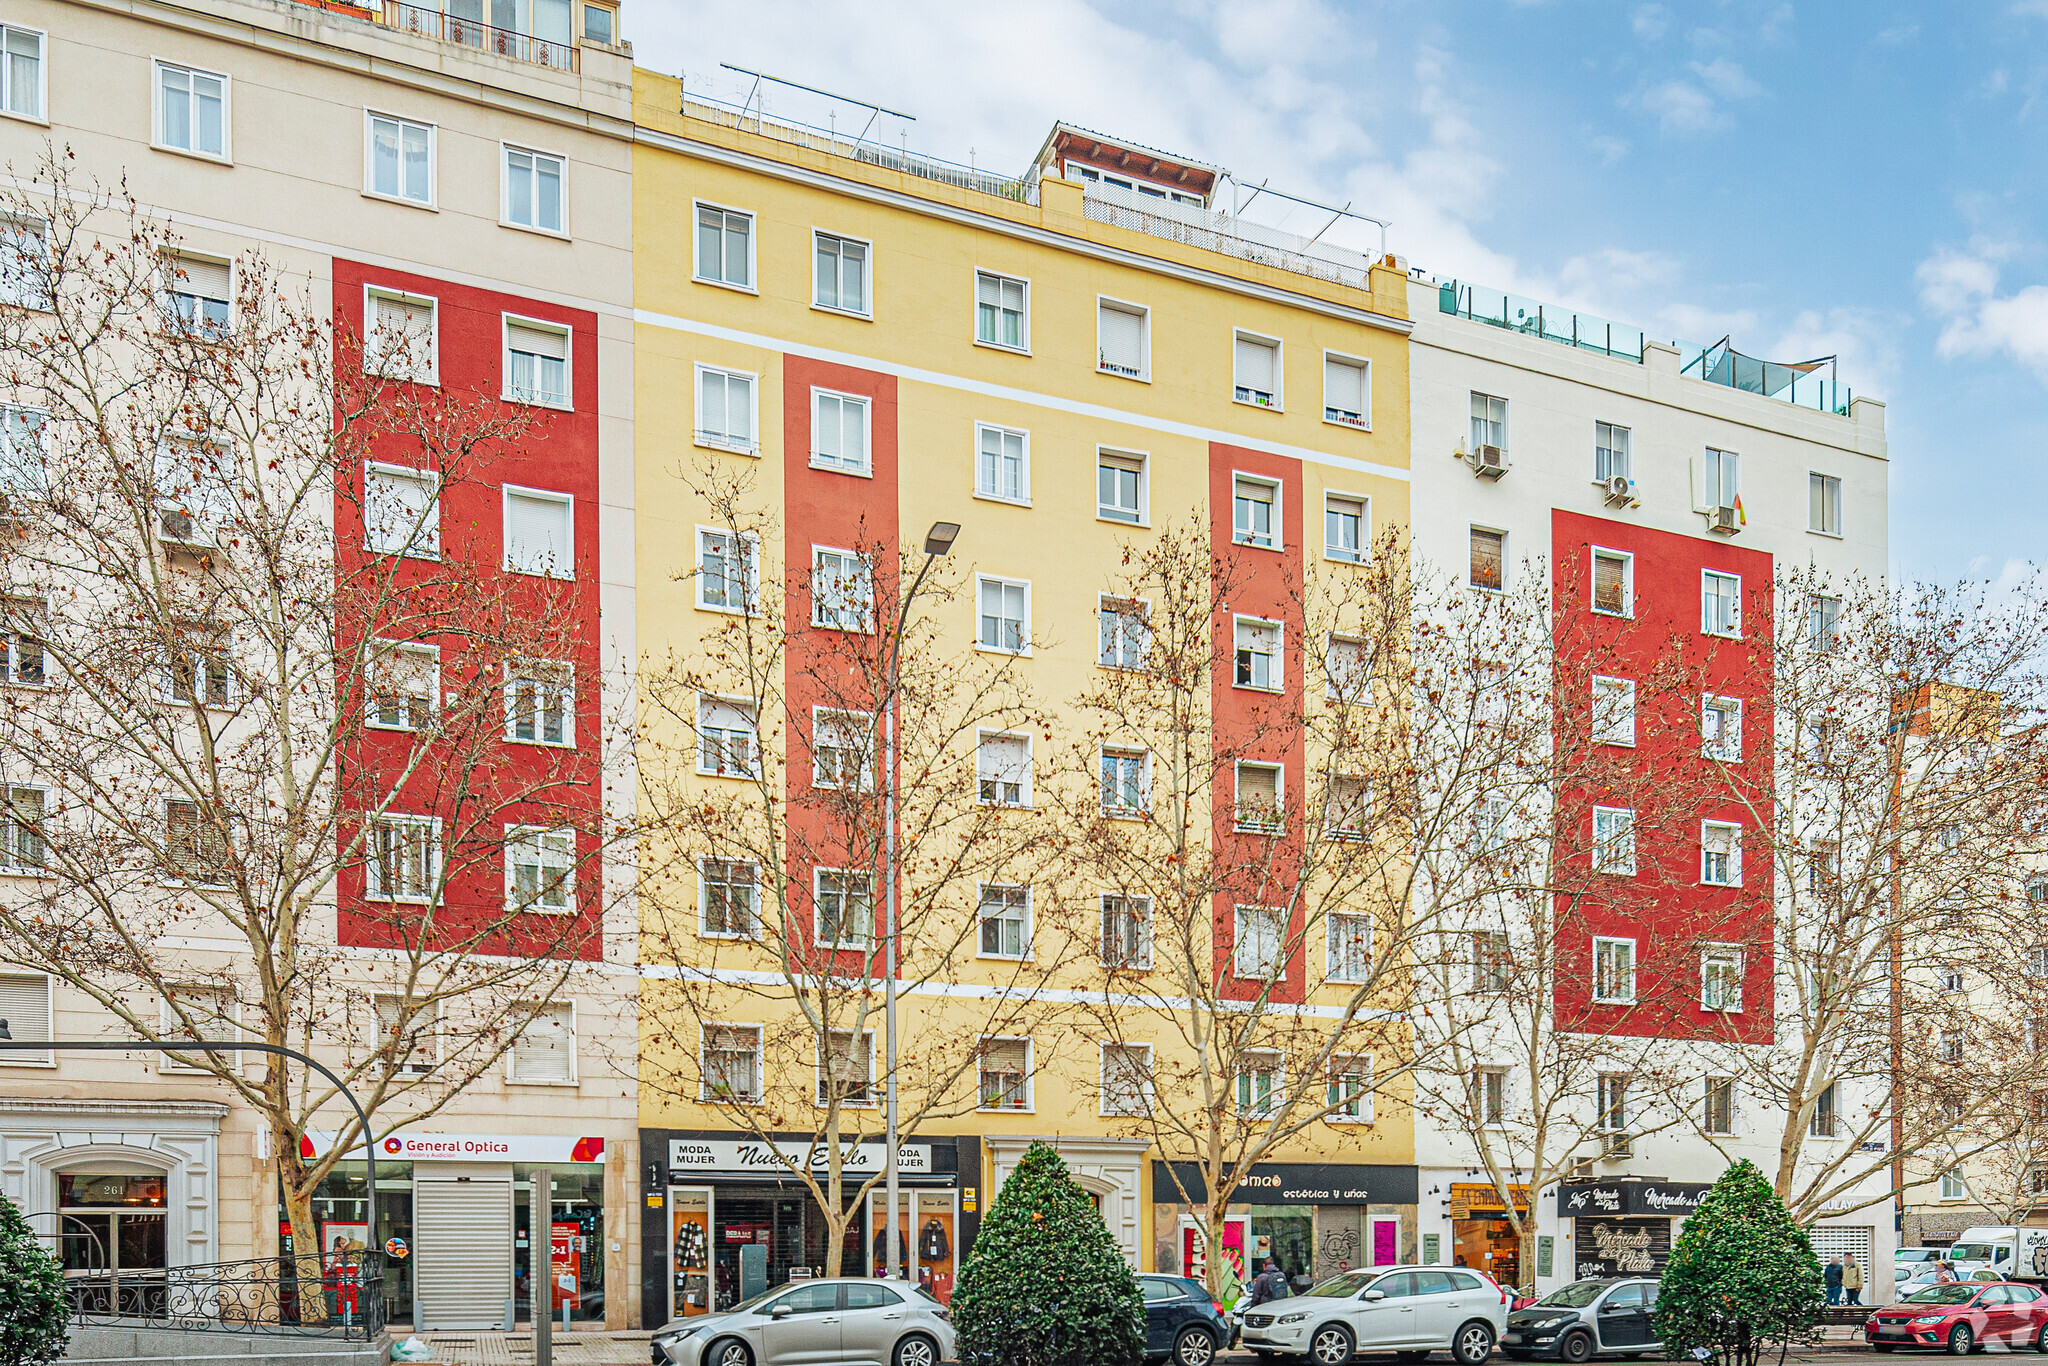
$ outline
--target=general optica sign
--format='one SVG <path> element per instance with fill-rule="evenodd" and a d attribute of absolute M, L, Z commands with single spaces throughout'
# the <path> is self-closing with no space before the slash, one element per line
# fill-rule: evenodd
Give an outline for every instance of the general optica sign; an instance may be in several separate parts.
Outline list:
<path fill-rule="evenodd" d="M 605 1139 L 595 1136 L 434 1134 L 394 1133 L 379 1140 L 375 1149 L 379 1161 L 402 1162 L 596 1163 L 605 1162 Z M 331 1131 L 308 1131 L 301 1143 L 301 1155 L 309 1159 L 323 1155 L 333 1146 L 337 1135 Z"/>

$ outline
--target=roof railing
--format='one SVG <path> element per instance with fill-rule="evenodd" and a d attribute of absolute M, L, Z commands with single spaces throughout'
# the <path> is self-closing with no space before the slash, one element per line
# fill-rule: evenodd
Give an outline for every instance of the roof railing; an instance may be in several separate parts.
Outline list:
<path fill-rule="evenodd" d="M 573 72 L 577 69 L 577 52 L 572 44 L 549 40 L 397 0 L 383 0 L 383 23 L 388 27 L 433 38 L 515 60 L 554 69 Z"/>

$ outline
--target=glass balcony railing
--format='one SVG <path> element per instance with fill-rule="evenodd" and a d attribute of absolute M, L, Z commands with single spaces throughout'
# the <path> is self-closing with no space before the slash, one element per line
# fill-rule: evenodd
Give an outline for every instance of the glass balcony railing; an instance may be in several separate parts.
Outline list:
<path fill-rule="evenodd" d="M 1791 363 L 1766 361 L 1734 351 L 1726 337 L 1709 347 L 1674 341 L 1681 354 L 1681 374 L 1824 412 L 1846 416 L 1853 393 L 1836 379 L 1836 356 Z"/>
<path fill-rule="evenodd" d="M 1634 362 L 1641 363 L 1644 335 L 1640 330 L 1588 314 L 1453 280 L 1439 283 L 1439 311 L 1545 340 Z"/>

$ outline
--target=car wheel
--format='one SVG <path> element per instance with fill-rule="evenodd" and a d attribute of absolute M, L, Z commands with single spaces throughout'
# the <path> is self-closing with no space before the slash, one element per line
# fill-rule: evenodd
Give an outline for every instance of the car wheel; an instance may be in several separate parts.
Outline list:
<path fill-rule="evenodd" d="M 1217 1344 L 1209 1333 L 1199 1328 L 1190 1328 L 1180 1334 L 1174 1344 L 1172 1359 L 1176 1366 L 1211 1366 L 1217 1352 Z"/>
<path fill-rule="evenodd" d="M 1349 1329 L 1340 1324 L 1331 1324 L 1317 1329 L 1311 1338 L 1309 1354 L 1316 1366 L 1343 1366 L 1351 1361 L 1354 1349 L 1354 1339 Z"/>
<path fill-rule="evenodd" d="M 1583 1363 L 1593 1355 L 1593 1342 L 1589 1334 L 1581 1331 L 1568 1334 L 1559 1346 L 1559 1355 L 1561 1360 L 1574 1363 Z"/>
<path fill-rule="evenodd" d="M 1975 1350 L 1974 1334 L 1967 1325 L 1959 1324 L 1952 1329 L 1947 1341 L 1947 1351 L 1953 1355 L 1965 1355 Z"/>
<path fill-rule="evenodd" d="M 741 1340 L 728 1338 L 715 1343 L 708 1349 L 704 1358 L 705 1366 L 752 1366 L 753 1356 L 747 1344 Z"/>
<path fill-rule="evenodd" d="M 2038 1353 L 2048 1354 L 2048 1322 L 2044 1322 L 2036 1336 L 2032 1345 Z"/>
<path fill-rule="evenodd" d="M 914 1334 L 903 1339 L 897 1344 L 892 1358 L 893 1366 L 939 1366 L 940 1352 L 937 1344 L 931 1339 L 920 1334 Z"/>
<path fill-rule="evenodd" d="M 1461 1366 L 1481 1366 L 1491 1354 L 1494 1346 L 1494 1335 L 1490 1325 L 1475 1320 L 1461 1327 L 1454 1341 L 1452 1352 L 1453 1359 Z"/>

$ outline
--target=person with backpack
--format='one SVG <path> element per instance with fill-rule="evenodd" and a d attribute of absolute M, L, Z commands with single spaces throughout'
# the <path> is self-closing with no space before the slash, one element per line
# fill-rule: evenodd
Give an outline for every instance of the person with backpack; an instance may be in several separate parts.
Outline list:
<path fill-rule="evenodd" d="M 1254 1279 L 1250 1288 L 1249 1304 L 1253 1307 L 1290 1296 L 1290 1291 L 1287 1278 L 1278 1265 L 1277 1260 L 1269 1259 L 1263 1272 Z"/>

